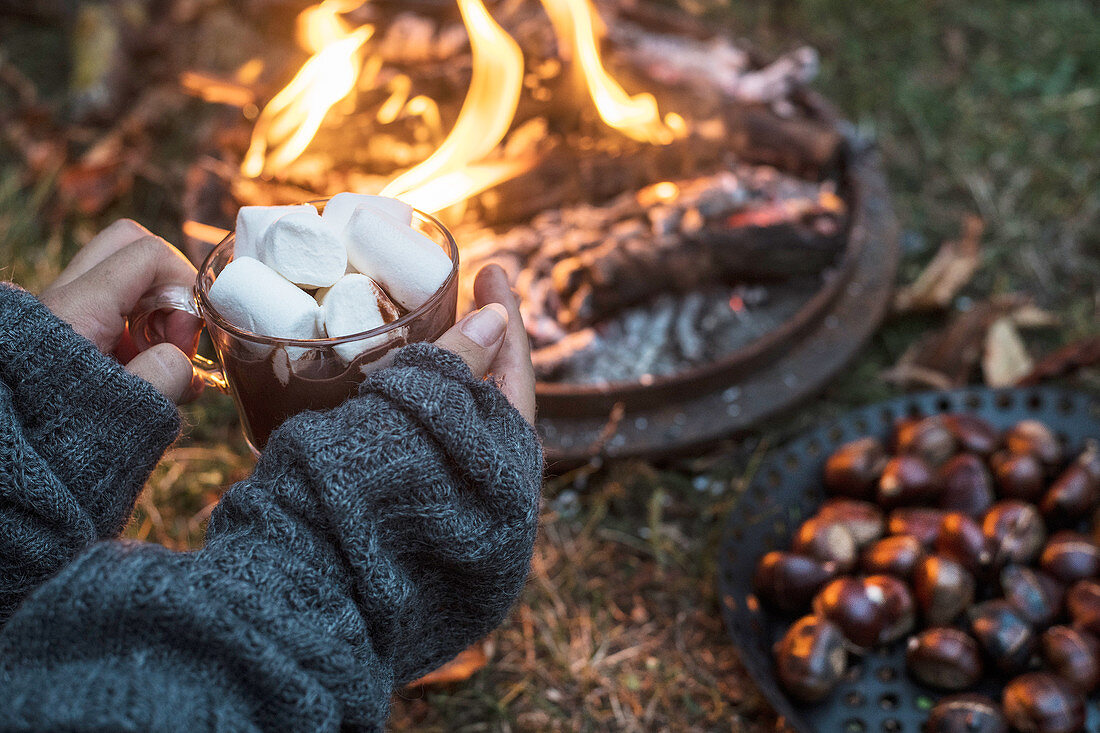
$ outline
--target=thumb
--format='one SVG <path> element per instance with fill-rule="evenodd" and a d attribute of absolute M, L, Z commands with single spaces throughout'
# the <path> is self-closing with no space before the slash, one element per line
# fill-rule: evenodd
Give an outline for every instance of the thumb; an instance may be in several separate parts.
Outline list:
<path fill-rule="evenodd" d="M 463 359 L 477 378 L 484 377 L 502 345 L 508 321 L 508 313 L 504 306 L 498 303 L 490 303 L 482 308 L 467 315 L 444 334 L 435 342 L 437 346 L 453 352 Z"/>
<path fill-rule="evenodd" d="M 148 382 L 166 397 L 178 405 L 193 399 L 198 394 L 192 387 L 194 373 L 190 360 L 180 349 L 170 343 L 162 343 L 153 346 L 137 355 L 128 362 L 125 369 Z"/>

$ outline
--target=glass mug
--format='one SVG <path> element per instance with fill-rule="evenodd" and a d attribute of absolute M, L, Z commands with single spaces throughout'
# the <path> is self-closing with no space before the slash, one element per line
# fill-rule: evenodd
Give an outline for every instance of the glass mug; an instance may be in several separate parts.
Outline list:
<path fill-rule="evenodd" d="M 455 323 L 458 285 L 458 247 L 452 235 L 436 218 L 414 209 L 412 227 L 434 241 L 451 258 L 452 268 L 441 286 L 425 303 L 390 323 L 365 332 L 336 338 L 288 339 L 255 334 L 226 320 L 209 300 L 210 286 L 233 257 L 234 234 L 230 234 L 204 259 L 193 287 L 169 287 L 141 299 L 130 319 L 130 332 L 138 351 L 166 340 L 151 315 L 164 310 L 182 310 L 202 320 L 218 357 L 217 363 L 198 355 L 192 357 L 193 368 L 206 384 L 233 396 L 246 440 L 255 453 L 263 449 L 271 433 L 286 419 L 302 411 L 334 408 L 355 394 L 366 375 L 392 363 L 393 350 L 408 343 L 434 341 Z M 372 341 L 350 363 L 340 356 L 333 346 Z M 323 211 L 325 200 L 308 202 Z"/>

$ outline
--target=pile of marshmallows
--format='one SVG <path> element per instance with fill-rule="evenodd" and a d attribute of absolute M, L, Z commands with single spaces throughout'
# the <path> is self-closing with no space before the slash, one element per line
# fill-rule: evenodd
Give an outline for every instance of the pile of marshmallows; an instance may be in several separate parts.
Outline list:
<path fill-rule="evenodd" d="M 450 258 L 434 241 L 411 227 L 412 207 L 394 198 L 341 192 L 330 199 L 321 214 L 311 205 L 241 207 L 237 218 L 233 260 L 221 271 L 209 290 L 209 299 L 219 313 L 235 325 L 259 335 L 291 339 L 309 339 L 346 336 L 374 329 L 423 304 L 440 288 L 453 267 Z M 386 336 L 334 345 L 339 356 L 349 362 L 361 353 L 378 345 Z"/>

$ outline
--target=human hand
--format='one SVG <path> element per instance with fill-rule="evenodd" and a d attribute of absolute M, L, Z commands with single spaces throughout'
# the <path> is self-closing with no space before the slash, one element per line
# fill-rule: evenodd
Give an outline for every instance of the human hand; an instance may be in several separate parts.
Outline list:
<path fill-rule="evenodd" d="M 437 340 L 436 345 L 454 352 L 464 360 L 476 378 L 492 375 L 499 379 L 502 392 L 526 420 L 533 425 L 535 413 L 535 377 L 531 360 L 529 343 L 519 310 L 517 298 L 511 290 L 504 270 L 496 264 L 484 266 L 477 274 L 474 285 L 475 302 L 479 309 L 467 315 Z"/>
<path fill-rule="evenodd" d="M 163 328 L 168 340 L 137 354 L 127 332 L 126 320 L 140 298 L 149 291 L 172 285 L 191 286 L 196 279 L 196 270 L 178 250 L 133 221 L 123 219 L 110 225 L 80 250 L 54 283 L 47 287 L 38 299 L 55 315 L 70 324 L 76 332 L 93 342 L 102 353 L 114 355 L 132 373 L 146 380 L 177 405 L 194 399 L 202 389 L 202 381 L 196 379 L 187 353 L 194 353 L 201 323 L 195 317 L 180 311 L 171 311 Z"/>

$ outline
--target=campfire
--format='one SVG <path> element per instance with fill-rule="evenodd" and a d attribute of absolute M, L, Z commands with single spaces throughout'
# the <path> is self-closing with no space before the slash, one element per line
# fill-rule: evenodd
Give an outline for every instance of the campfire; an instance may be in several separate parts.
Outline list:
<path fill-rule="evenodd" d="M 193 95 L 241 107 L 252 118 L 247 147 L 219 146 L 217 165 L 199 164 L 190 179 L 188 234 L 194 259 L 220 238 L 237 205 L 294 203 L 346 190 L 398 197 L 446 222 L 461 247 L 460 314 L 472 307 L 471 286 L 476 269 L 492 261 L 506 269 L 519 295 L 532 346 L 544 416 L 586 415 L 615 434 L 624 414 L 640 426 L 634 409 L 661 396 L 661 387 L 719 372 L 724 394 L 751 362 L 758 367 L 781 354 L 787 340 L 820 319 L 852 273 L 855 208 L 850 143 L 828 105 L 805 87 L 816 72 L 816 54 L 805 47 L 768 62 L 678 13 L 623 0 L 596 6 L 584 0 L 416 2 L 324 0 L 297 15 L 296 42 L 309 58 L 260 110 L 251 83 L 262 60 L 249 61 L 232 80 L 189 72 L 180 81 Z M 566 426 L 566 440 L 590 452 L 606 443 Z M 562 428 L 545 421 L 539 427 L 552 445 Z"/>

